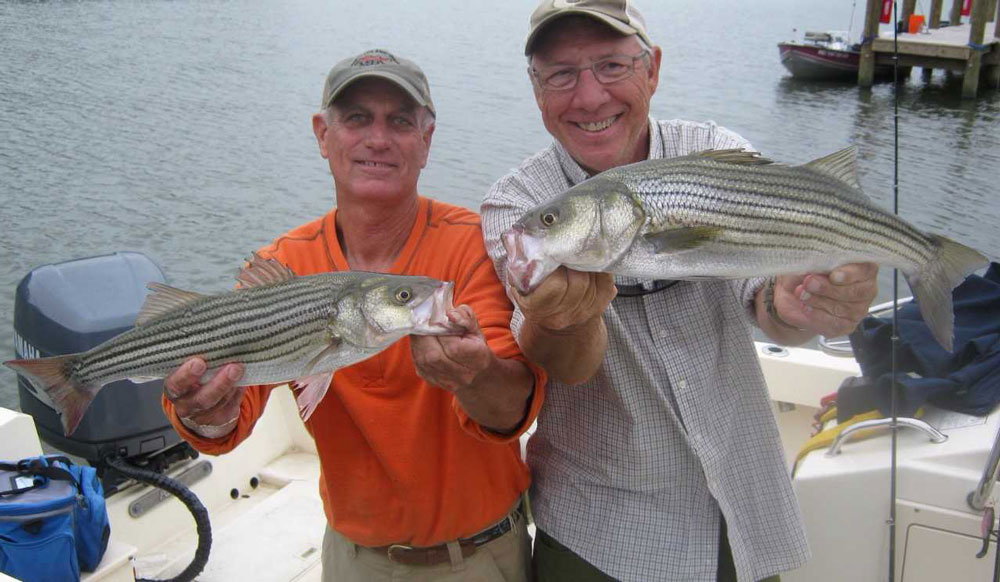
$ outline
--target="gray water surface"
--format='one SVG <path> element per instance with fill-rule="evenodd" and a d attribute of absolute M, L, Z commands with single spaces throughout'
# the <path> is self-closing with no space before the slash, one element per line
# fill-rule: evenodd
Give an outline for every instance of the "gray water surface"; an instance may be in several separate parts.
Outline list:
<path fill-rule="evenodd" d="M 429 77 L 439 116 L 430 161 L 421 179 L 421 193 L 475 209 L 492 182 L 549 142 L 531 94 L 522 51 L 532 0 L 469 0 L 340 2 L 320 0 L 136 1 L 0 2 L 0 280 L 0 357 L 13 356 L 13 294 L 18 280 L 38 265 L 129 249 L 150 255 L 174 286 L 205 292 L 227 291 L 241 259 L 282 232 L 326 212 L 333 202 L 332 181 L 312 135 L 310 117 L 318 108 L 325 73 L 339 59 L 378 46 L 419 62 Z M 779 64 L 776 43 L 793 37 L 793 29 L 860 29 L 860 7 L 851 21 L 851 3 L 822 0 L 772 0 L 768 2 L 649 0 L 641 3 L 652 38 L 664 48 L 661 82 L 651 110 L 656 117 L 713 120 L 740 133 L 774 160 L 800 164 L 855 143 L 860 150 L 859 175 L 867 194 L 891 209 L 893 165 L 893 89 L 885 83 L 865 92 L 854 86 L 794 83 Z M 917 70 L 900 90 L 900 214 L 923 229 L 944 234 L 1000 259 L 1000 94 L 983 88 L 979 100 L 960 100 L 960 79 L 950 81 L 940 72 L 924 84 Z M 0 368 L 0 406 L 17 407 L 13 373 Z M 880 301 L 889 298 L 888 273 L 884 273 Z"/>

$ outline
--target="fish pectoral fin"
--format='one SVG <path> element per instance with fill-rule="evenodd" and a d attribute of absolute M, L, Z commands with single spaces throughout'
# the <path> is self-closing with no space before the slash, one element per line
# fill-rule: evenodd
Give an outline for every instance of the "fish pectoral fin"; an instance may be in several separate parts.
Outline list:
<path fill-rule="evenodd" d="M 697 248 L 713 240 L 719 236 L 722 230 L 720 227 L 708 226 L 698 226 L 694 227 L 686 227 L 672 228 L 661 231 L 648 233 L 642 236 L 654 247 L 656 253 L 668 253 L 685 251 Z"/>
<path fill-rule="evenodd" d="M 830 155 L 808 162 L 804 167 L 845 182 L 856 189 L 861 189 L 857 174 L 857 147 L 852 145 Z"/>
<path fill-rule="evenodd" d="M 272 284 L 290 280 L 296 276 L 290 268 L 274 259 L 261 257 L 257 252 L 253 252 L 251 257 L 237 275 L 238 288 L 248 288 Z"/>
<path fill-rule="evenodd" d="M 138 315 L 135 325 L 139 326 L 169 312 L 197 301 L 207 296 L 199 293 L 183 290 L 158 282 L 149 282 L 146 287 L 152 291 L 147 295 Z"/>
<path fill-rule="evenodd" d="M 295 393 L 296 401 L 302 421 L 307 421 L 314 411 L 326 393 L 332 380 L 334 371 L 307 376 L 288 383 Z"/>
<path fill-rule="evenodd" d="M 326 357 L 334 355 L 335 353 L 340 347 L 342 343 L 341 339 L 337 336 L 330 336 L 328 345 L 309 361 L 306 366 L 306 372 L 311 375 L 314 371 Z"/>
<path fill-rule="evenodd" d="M 738 148 L 740 149 L 715 149 L 705 150 L 688 155 L 693 158 L 705 158 L 724 163 L 748 165 L 766 165 L 775 163 L 772 160 L 762 157 L 759 152 Z"/>

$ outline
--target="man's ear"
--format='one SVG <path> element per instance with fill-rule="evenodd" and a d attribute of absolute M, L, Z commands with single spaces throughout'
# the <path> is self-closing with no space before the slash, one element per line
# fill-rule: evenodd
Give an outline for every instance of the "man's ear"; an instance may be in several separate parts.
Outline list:
<path fill-rule="evenodd" d="M 536 101 L 540 108 L 542 104 L 542 97 L 543 93 L 538 83 L 536 78 L 532 72 L 532 67 L 529 65 L 526 70 L 531 84 Z"/>
<path fill-rule="evenodd" d="M 662 57 L 662 50 L 658 45 L 651 48 L 650 59 L 650 65 L 648 68 L 650 82 L 651 94 L 654 93 L 658 85 L 660 68 Z"/>
<path fill-rule="evenodd" d="M 321 112 L 313 115 L 312 118 L 313 131 L 318 143 L 322 157 L 327 159 L 328 153 L 326 150 L 325 137 L 328 127 L 324 114 Z"/>
<path fill-rule="evenodd" d="M 424 142 L 425 146 L 421 168 L 425 167 L 428 160 L 433 134 L 436 127 L 436 123 L 431 123 L 427 128 L 423 130 L 422 138 Z"/>

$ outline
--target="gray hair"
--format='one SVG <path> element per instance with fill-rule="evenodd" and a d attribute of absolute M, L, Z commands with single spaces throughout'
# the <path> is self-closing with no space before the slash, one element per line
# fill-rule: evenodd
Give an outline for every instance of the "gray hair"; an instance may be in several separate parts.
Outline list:
<path fill-rule="evenodd" d="M 647 52 L 652 53 L 652 47 L 640 36 L 636 33 L 635 37 L 640 46 L 641 49 Z"/>

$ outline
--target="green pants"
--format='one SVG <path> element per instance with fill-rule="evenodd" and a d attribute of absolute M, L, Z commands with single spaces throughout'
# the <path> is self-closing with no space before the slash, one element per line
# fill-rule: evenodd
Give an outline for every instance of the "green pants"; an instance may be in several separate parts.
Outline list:
<path fill-rule="evenodd" d="M 737 582 L 737 576 L 730 545 L 728 541 L 726 522 L 722 518 L 720 530 L 719 557 L 717 576 L 717 582 Z M 760 582 L 780 582 L 780 576 L 776 575 L 760 580 Z"/>
<path fill-rule="evenodd" d="M 607 575 L 540 529 L 536 529 L 532 559 L 532 569 L 534 582 L 613 582 L 617 580 Z"/>
<path fill-rule="evenodd" d="M 615 578 L 607 575 L 540 529 L 536 529 L 532 562 L 532 569 L 535 582 L 614 582 Z M 737 582 L 737 577 L 724 523 L 720 533 L 720 544 L 717 582 Z M 776 575 L 759 582 L 780 582 L 780 577 Z"/>

